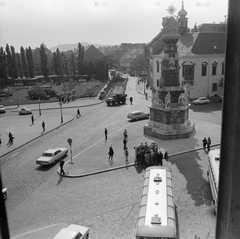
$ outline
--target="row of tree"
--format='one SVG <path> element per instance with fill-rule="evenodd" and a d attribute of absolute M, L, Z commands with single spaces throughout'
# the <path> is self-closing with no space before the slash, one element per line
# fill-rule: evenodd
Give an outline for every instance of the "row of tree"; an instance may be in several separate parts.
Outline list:
<path fill-rule="evenodd" d="M 20 53 L 16 53 L 14 48 L 13 46 L 9 47 L 8 43 L 6 46 L 6 50 L 5 52 L 2 46 L 0 49 L 0 77 L 1 83 L 6 84 L 7 84 L 8 77 L 15 79 L 19 77 L 22 78 L 24 77 L 29 78 L 27 77 L 33 78 L 34 76 L 34 64 L 31 47 L 24 49 L 22 46 L 20 49 Z"/>
<path fill-rule="evenodd" d="M 78 46 L 77 53 L 71 53 L 71 57 L 67 57 L 64 52 L 60 52 L 58 48 L 53 54 L 53 58 L 51 63 L 49 65 L 49 60 L 46 51 L 46 47 L 42 43 L 39 50 L 40 56 L 40 69 L 42 74 L 46 79 L 50 74 L 55 73 L 61 80 L 61 77 L 66 76 L 72 75 L 75 77 L 76 74 L 80 75 L 84 75 L 86 74 L 91 76 L 93 74 L 97 75 L 97 78 L 101 80 L 108 80 L 108 68 L 112 66 L 112 62 L 111 58 L 105 56 L 98 59 L 94 62 L 84 63 L 84 48 L 79 42 Z M 20 53 L 16 53 L 14 47 L 7 44 L 4 52 L 3 46 L 0 49 L 0 85 L 7 85 L 8 81 L 8 78 L 14 79 L 21 78 L 35 78 L 35 67 L 31 47 L 24 49 L 22 46 L 20 49 Z"/>

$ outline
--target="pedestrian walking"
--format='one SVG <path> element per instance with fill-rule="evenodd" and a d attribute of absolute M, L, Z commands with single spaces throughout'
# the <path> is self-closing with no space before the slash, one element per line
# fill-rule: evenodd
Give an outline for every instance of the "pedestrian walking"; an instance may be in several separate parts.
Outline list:
<path fill-rule="evenodd" d="M 9 137 L 9 142 L 7 143 L 13 144 L 13 140 L 14 138 L 11 132 L 10 131 L 8 135 Z"/>
<path fill-rule="evenodd" d="M 81 117 L 80 110 L 78 108 L 77 113 L 76 117 L 78 118 Z"/>
<path fill-rule="evenodd" d="M 127 146 L 125 149 L 125 153 L 126 161 L 128 161 L 129 152 Z"/>
<path fill-rule="evenodd" d="M 64 159 L 63 161 L 62 159 L 60 162 L 60 174 L 66 175 L 65 174 L 63 167 L 65 163 Z"/>
<path fill-rule="evenodd" d="M 1 138 L 1 133 L 0 136 L 0 147 L 2 143 Z"/>
<path fill-rule="evenodd" d="M 106 141 L 107 139 L 108 131 L 106 127 L 104 131 L 105 137 Z"/>
<path fill-rule="evenodd" d="M 202 142 L 203 142 L 203 148 L 206 148 L 207 144 L 207 140 L 205 136 Z"/>
<path fill-rule="evenodd" d="M 210 151 L 211 141 L 210 137 L 208 137 L 207 144 L 208 151 Z"/>
<path fill-rule="evenodd" d="M 134 97 L 130 97 L 130 102 L 132 106 L 133 98 Z"/>
<path fill-rule="evenodd" d="M 113 159 L 114 152 L 112 146 L 113 145 L 110 145 L 108 154 L 109 156 L 108 160 L 109 159 Z"/>
<path fill-rule="evenodd" d="M 127 140 L 125 137 L 123 140 L 124 149 L 123 147 L 124 151 L 127 147 L 126 148 Z"/>
<path fill-rule="evenodd" d="M 43 133 L 45 130 L 45 122 L 43 120 L 42 123 Z"/>
<path fill-rule="evenodd" d="M 31 115 L 32 126 L 34 123 L 34 117 L 35 116 Z"/>

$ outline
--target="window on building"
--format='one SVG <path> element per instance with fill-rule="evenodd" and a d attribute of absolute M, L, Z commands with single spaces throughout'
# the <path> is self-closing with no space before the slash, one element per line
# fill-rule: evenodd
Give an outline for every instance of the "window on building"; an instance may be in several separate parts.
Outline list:
<path fill-rule="evenodd" d="M 202 65 L 202 76 L 207 76 L 207 62 L 203 62 Z"/>
<path fill-rule="evenodd" d="M 223 62 L 222 65 L 222 73 L 220 74 L 224 75 L 225 71 L 225 62 Z"/>
<path fill-rule="evenodd" d="M 212 75 L 216 75 L 217 73 L 217 62 L 214 62 L 212 65 Z"/>
<path fill-rule="evenodd" d="M 159 72 L 159 61 L 156 62 L 157 66 L 157 72 Z"/>
<path fill-rule="evenodd" d="M 160 81 L 161 80 L 157 79 L 157 87 L 161 86 L 160 85 Z"/>
<path fill-rule="evenodd" d="M 193 81 L 194 79 L 194 65 L 183 65 L 183 69 L 182 67 L 183 71 L 182 74 L 185 80 L 189 81 Z"/>
<path fill-rule="evenodd" d="M 212 86 L 212 92 L 217 92 L 217 83 L 213 83 Z"/>

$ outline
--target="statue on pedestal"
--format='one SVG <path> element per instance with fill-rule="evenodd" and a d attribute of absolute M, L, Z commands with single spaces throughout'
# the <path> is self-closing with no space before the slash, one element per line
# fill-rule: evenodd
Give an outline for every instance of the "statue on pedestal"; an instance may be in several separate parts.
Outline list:
<path fill-rule="evenodd" d="M 165 97 L 165 109 L 170 109 L 171 97 L 170 91 L 168 91 Z"/>

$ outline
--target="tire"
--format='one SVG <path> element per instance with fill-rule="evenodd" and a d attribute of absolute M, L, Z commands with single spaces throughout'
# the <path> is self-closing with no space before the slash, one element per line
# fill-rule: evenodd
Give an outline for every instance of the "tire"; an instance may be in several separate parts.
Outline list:
<path fill-rule="evenodd" d="M 137 121 L 140 119 L 138 118 L 134 119 Z"/>

